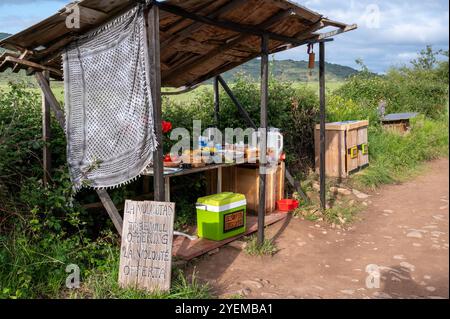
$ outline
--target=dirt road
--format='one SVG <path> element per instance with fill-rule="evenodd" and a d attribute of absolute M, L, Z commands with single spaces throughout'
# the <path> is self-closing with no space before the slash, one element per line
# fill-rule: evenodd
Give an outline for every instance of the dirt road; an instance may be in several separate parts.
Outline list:
<path fill-rule="evenodd" d="M 248 298 L 449 298 L 449 163 L 447 158 L 429 163 L 422 175 L 404 184 L 386 186 L 370 196 L 368 209 L 360 214 L 360 221 L 355 222 L 348 230 L 333 229 L 325 225 L 292 218 L 281 224 L 270 227 L 267 232 L 268 237 L 275 236 L 277 246 L 280 250 L 274 257 L 251 257 L 234 247 L 224 247 L 217 254 L 200 259 L 190 266 L 190 270 L 196 268 L 199 278 L 209 282 L 217 294 L 223 297 L 241 294 Z"/>

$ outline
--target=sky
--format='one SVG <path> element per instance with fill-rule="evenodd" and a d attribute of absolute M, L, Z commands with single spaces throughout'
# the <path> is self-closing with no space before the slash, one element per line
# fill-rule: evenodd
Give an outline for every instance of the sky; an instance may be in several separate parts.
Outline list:
<path fill-rule="evenodd" d="M 362 59 L 372 72 L 385 73 L 390 67 L 408 64 L 410 60 L 415 58 L 418 52 L 427 45 L 432 45 L 436 49 L 449 49 L 449 2 L 445 0 L 411 0 L 407 1 L 391 0 L 351 0 L 347 1 L 339 0 L 292 0 L 331 19 L 350 24 L 357 23 L 359 29 L 335 37 L 335 41 L 326 44 L 326 57 L 328 62 L 356 67 L 355 59 Z M 16 33 L 51 15 L 71 1 L 69 0 L 0 0 L 0 32 Z M 303 60 L 307 59 L 306 47 L 300 47 L 276 55 L 276 59 L 284 59 Z"/>

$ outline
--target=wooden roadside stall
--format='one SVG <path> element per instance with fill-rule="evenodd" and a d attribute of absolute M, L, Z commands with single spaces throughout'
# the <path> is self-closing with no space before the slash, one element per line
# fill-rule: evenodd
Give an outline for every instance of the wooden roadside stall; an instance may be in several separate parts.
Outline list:
<path fill-rule="evenodd" d="M 155 133 L 159 146 L 154 153 L 152 171 L 154 190 L 154 200 L 162 202 L 167 199 L 163 162 L 162 133 L 161 87 L 174 87 L 180 90 L 174 93 L 183 93 L 210 79 L 214 79 L 216 121 L 220 120 L 218 116 L 220 108 L 218 95 L 220 85 L 231 98 L 250 127 L 256 127 L 244 109 L 220 75 L 225 72 L 258 57 L 261 58 L 261 128 L 266 129 L 268 125 L 267 111 L 268 107 L 269 55 L 303 45 L 320 43 L 320 80 L 321 126 L 320 144 L 321 150 L 321 165 L 325 165 L 325 43 L 338 34 L 356 29 L 356 25 L 350 25 L 330 20 L 304 7 L 285 0 L 169 0 L 165 1 L 135 0 L 82 0 L 68 5 L 57 13 L 37 24 L 0 42 L 0 46 L 8 50 L 0 58 L 0 73 L 10 68 L 15 72 L 25 70 L 27 75 L 35 76 L 42 91 L 43 101 L 43 137 L 47 142 L 50 138 L 50 111 L 64 129 L 66 119 L 63 109 L 53 94 L 50 86 L 51 80 L 64 81 L 61 55 L 64 49 L 81 36 L 139 5 L 145 5 L 147 36 L 148 43 L 153 44 L 149 47 L 148 57 L 151 61 L 151 84 Z M 259 179 L 258 242 L 263 243 L 265 219 L 266 176 L 262 173 Z M 123 225 L 123 220 L 106 189 L 95 189 L 120 235 Z M 51 162 L 48 144 L 44 144 L 44 176 L 51 176 Z M 264 134 L 261 152 L 261 165 L 265 165 L 266 144 Z M 321 174 L 321 189 L 323 206 L 325 193 L 325 176 Z M 286 175 L 289 182 L 297 185 L 287 170 Z M 328 27 L 334 30 L 324 33 L 318 31 Z M 78 19 L 77 23 L 66 23 Z"/>

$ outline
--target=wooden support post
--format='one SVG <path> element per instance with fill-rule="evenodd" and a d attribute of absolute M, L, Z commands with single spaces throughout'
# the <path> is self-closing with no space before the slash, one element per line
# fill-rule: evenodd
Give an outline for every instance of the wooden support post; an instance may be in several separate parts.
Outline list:
<path fill-rule="evenodd" d="M 49 83 L 46 78 L 42 72 L 36 72 L 35 76 L 36 76 L 37 81 L 52 111 L 54 112 L 56 119 L 63 129 L 64 131 L 65 129 L 65 118 L 64 113 L 61 108 L 49 85 Z"/>
<path fill-rule="evenodd" d="M 46 98 L 44 93 L 41 93 L 42 99 L 42 138 L 44 143 L 43 150 L 43 181 L 44 187 L 47 187 L 51 179 L 51 152 L 50 148 L 51 134 L 51 120 L 50 107 L 49 103 Z M 43 74 L 48 86 L 50 86 L 49 78 L 50 78 L 48 71 L 44 71 Z"/>
<path fill-rule="evenodd" d="M 326 130 L 326 115 L 325 78 L 325 42 L 320 42 L 319 72 L 320 96 L 320 198 L 322 211 L 326 209 L 326 191 L 325 152 Z"/>
<path fill-rule="evenodd" d="M 158 149 L 153 153 L 154 183 L 154 201 L 165 201 L 164 175 L 162 129 L 162 113 L 161 90 L 160 40 L 159 15 L 159 7 L 153 4 L 149 9 L 147 15 L 147 39 L 151 71 L 150 69 L 152 88 L 153 110 L 155 132 L 158 145 Z"/>
<path fill-rule="evenodd" d="M 220 110 L 220 101 L 219 82 L 217 75 L 214 79 L 214 85 L 213 83 L 214 93 L 214 116 L 216 127 L 218 128 L 220 124 L 220 120 L 219 116 Z"/>
<path fill-rule="evenodd" d="M 217 193 L 222 193 L 222 179 L 223 181 L 222 176 L 223 176 L 222 174 L 223 172 L 222 167 L 219 167 L 217 170 Z"/>
<path fill-rule="evenodd" d="M 51 90 L 48 82 L 42 72 L 36 72 L 36 78 L 39 85 L 46 100 L 49 104 L 51 109 L 54 113 L 57 120 L 61 127 L 65 130 L 65 121 L 64 114 L 59 103 Z M 123 223 L 122 218 L 107 192 L 106 190 L 96 190 L 98 195 L 114 224 L 120 236 L 122 233 L 122 225 Z"/>
<path fill-rule="evenodd" d="M 117 209 L 114 204 L 106 190 L 98 190 L 96 191 L 103 205 L 106 209 L 108 214 L 112 221 L 115 227 L 119 234 L 120 235 L 122 235 L 123 220 Z"/>
<path fill-rule="evenodd" d="M 266 207 L 266 164 L 267 142 L 268 111 L 268 100 L 269 94 L 268 90 L 269 74 L 269 37 L 265 35 L 261 37 L 261 108 L 260 131 L 261 133 L 260 138 L 261 142 L 260 149 L 260 165 L 259 188 L 258 222 L 258 230 L 257 241 L 258 245 L 262 245 L 264 242 L 264 231 Z"/>
<path fill-rule="evenodd" d="M 171 200 L 171 192 L 170 181 L 170 177 L 166 177 L 164 178 L 165 196 L 165 200 L 166 202 L 170 202 Z"/>
<path fill-rule="evenodd" d="M 245 109 L 240 103 L 234 95 L 229 87 L 223 78 L 219 75 L 217 78 L 219 82 L 224 89 L 227 94 L 238 109 L 240 113 L 243 118 L 247 123 L 250 126 L 256 130 L 257 128 L 256 124 L 254 123 L 248 113 Z"/>

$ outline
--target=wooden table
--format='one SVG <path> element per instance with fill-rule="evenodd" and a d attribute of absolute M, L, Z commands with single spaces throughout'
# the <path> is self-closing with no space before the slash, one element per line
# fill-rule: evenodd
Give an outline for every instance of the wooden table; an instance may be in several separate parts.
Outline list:
<path fill-rule="evenodd" d="M 231 163 L 213 164 L 208 165 L 201 167 L 192 168 L 184 169 L 180 169 L 174 172 L 174 168 L 164 168 L 165 190 L 165 201 L 170 202 L 170 178 L 175 177 L 198 173 L 213 170 L 217 170 L 217 193 L 222 193 L 222 168 L 226 167 L 230 167 L 245 164 L 249 164 L 245 160 L 243 161 L 235 162 Z M 143 173 L 144 176 L 153 176 L 153 168 L 147 168 Z"/>

